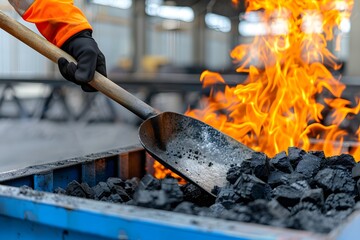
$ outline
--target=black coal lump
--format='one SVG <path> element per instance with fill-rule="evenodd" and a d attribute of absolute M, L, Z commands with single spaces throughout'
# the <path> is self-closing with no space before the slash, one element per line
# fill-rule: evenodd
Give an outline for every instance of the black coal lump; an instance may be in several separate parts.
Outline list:
<path fill-rule="evenodd" d="M 131 197 L 126 191 L 123 187 L 116 185 L 111 189 L 112 194 L 116 194 L 120 196 L 123 201 L 123 202 L 127 202 L 127 201 L 131 200 Z"/>
<path fill-rule="evenodd" d="M 321 213 L 321 209 L 316 205 L 310 202 L 301 202 L 295 205 L 295 206 L 291 208 L 291 215 L 295 215 L 301 211 L 310 211 L 315 213 L 313 214 L 319 214 Z"/>
<path fill-rule="evenodd" d="M 301 160 L 303 155 L 307 154 L 305 153 L 307 152 L 299 148 L 295 147 L 289 147 L 288 150 L 288 158 L 293 168 L 295 169 L 297 165 Z"/>
<path fill-rule="evenodd" d="M 300 202 L 301 197 L 302 197 L 304 192 L 301 190 L 300 190 L 288 185 L 281 185 L 272 190 L 272 193 L 274 198 L 283 206 L 288 208 L 293 206 Z"/>
<path fill-rule="evenodd" d="M 228 210 L 223 210 L 219 215 L 220 218 L 230 220 L 245 222 L 252 222 L 253 220 L 253 216 L 252 212 L 248 206 L 237 204 L 232 209 Z"/>
<path fill-rule="evenodd" d="M 231 166 L 228 171 L 227 174 L 226 178 L 229 183 L 234 184 L 237 179 L 244 173 L 247 174 L 252 174 L 253 170 L 252 167 L 252 163 L 251 159 L 244 159 L 240 164 L 240 166 L 236 165 Z"/>
<path fill-rule="evenodd" d="M 251 167 L 253 175 L 264 181 L 267 181 L 270 171 L 269 161 L 267 156 L 266 155 L 266 154 L 259 152 L 253 152 L 251 158 Z"/>
<path fill-rule="evenodd" d="M 285 151 L 279 152 L 276 156 L 271 159 L 270 160 L 270 166 L 276 169 L 286 173 L 290 173 L 293 172 L 293 168 L 289 160 L 287 155 L 286 155 Z"/>
<path fill-rule="evenodd" d="M 249 203 L 248 206 L 252 214 L 252 221 L 250 222 L 253 222 L 261 224 L 267 224 L 275 218 L 273 214 L 269 211 L 268 201 L 266 201 L 262 199 L 258 199 L 254 201 Z"/>
<path fill-rule="evenodd" d="M 352 169 L 352 177 L 357 180 L 360 179 L 360 163 L 357 163 Z"/>
<path fill-rule="evenodd" d="M 302 180 L 295 182 L 290 185 L 292 187 L 295 189 L 299 190 L 300 191 L 306 192 L 310 190 L 311 188 L 307 181 L 305 180 Z"/>
<path fill-rule="evenodd" d="M 270 213 L 271 213 L 273 217 L 279 219 L 283 218 L 285 219 L 290 215 L 290 211 L 286 208 L 281 205 L 277 200 L 273 199 L 267 203 L 268 209 Z"/>
<path fill-rule="evenodd" d="M 354 197 L 348 194 L 344 193 L 339 193 L 335 194 L 330 194 L 327 198 L 325 202 L 325 210 L 328 211 L 333 209 L 336 210 L 340 211 L 341 210 L 346 210 L 355 206 L 355 202 Z"/>
<path fill-rule="evenodd" d="M 312 154 L 306 153 L 308 154 L 306 154 L 302 156 L 302 160 L 299 162 L 295 170 L 297 172 L 301 174 L 302 174 L 308 178 L 315 176 L 320 169 L 322 159 Z"/>
<path fill-rule="evenodd" d="M 191 202 L 199 206 L 209 206 L 215 203 L 215 198 L 205 191 L 195 185 L 191 183 L 187 183 L 179 187 L 183 193 L 183 200 Z M 217 195 L 218 195 L 221 189 L 222 188 L 217 188 L 216 196 Z"/>
<path fill-rule="evenodd" d="M 273 188 L 277 187 L 278 186 L 283 184 L 284 183 L 283 179 L 287 179 L 290 174 L 285 173 L 281 171 L 275 170 L 276 171 L 271 171 L 269 175 L 267 183 Z"/>
<path fill-rule="evenodd" d="M 355 186 L 356 184 L 354 178 L 353 180 L 351 174 L 349 171 L 338 169 L 327 168 L 320 170 L 314 179 L 316 184 L 320 187 L 323 188 L 324 192 L 328 194 L 333 193 L 338 193 L 340 192 L 354 194 L 355 192 Z"/>
<path fill-rule="evenodd" d="M 294 172 L 291 174 L 283 175 L 281 178 L 281 182 L 286 185 L 290 185 L 296 182 L 304 181 L 310 179 L 308 178 L 304 175 L 300 173 Z"/>
<path fill-rule="evenodd" d="M 271 198 L 271 188 L 269 185 L 258 178 L 254 176 L 246 174 L 242 174 L 235 183 L 234 185 L 234 189 L 235 193 L 239 195 L 243 201 L 249 201 L 259 199 L 265 199 L 270 200 Z"/>
<path fill-rule="evenodd" d="M 58 187 L 54 189 L 54 193 L 59 194 L 67 195 L 66 194 L 66 190 L 60 187 Z"/>
<path fill-rule="evenodd" d="M 232 184 L 236 182 L 236 181 L 240 176 L 242 173 L 241 167 L 236 165 L 231 167 L 230 167 L 227 173 L 226 180 Z"/>
<path fill-rule="evenodd" d="M 174 204 L 182 201 L 184 195 L 180 188 L 179 183 L 178 185 L 178 180 L 174 178 L 165 178 L 161 180 L 161 190 L 165 191 L 167 195 L 168 201 L 172 204 Z"/>
<path fill-rule="evenodd" d="M 106 182 L 109 188 L 111 189 L 115 186 L 118 186 L 125 187 L 125 182 L 120 178 L 113 177 L 109 177 Z"/>
<path fill-rule="evenodd" d="M 125 182 L 124 188 L 125 190 L 129 195 L 133 195 L 138 186 L 139 180 L 139 179 L 134 177 L 134 178 L 129 179 L 125 181 Z"/>
<path fill-rule="evenodd" d="M 209 208 L 210 210 L 214 215 L 215 216 L 217 217 L 221 215 L 222 212 L 226 210 L 226 209 L 223 205 L 219 203 L 216 203 L 212 205 Z"/>
<path fill-rule="evenodd" d="M 324 151 L 319 150 L 317 151 L 308 151 L 308 153 L 316 156 L 323 160 L 324 158 L 325 160 L 325 155 Z"/>
<path fill-rule="evenodd" d="M 287 224 L 290 228 L 303 230 L 316 232 L 319 233 L 328 233 L 339 225 L 339 221 L 330 217 L 327 217 L 322 214 L 314 214 L 314 211 L 308 210 L 303 210 L 301 211 L 287 219 Z"/>
<path fill-rule="evenodd" d="M 189 214 L 194 214 L 192 215 L 196 214 L 195 209 L 195 204 L 191 202 L 185 201 L 182 202 L 175 207 L 173 211 L 175 212 Z"/>
<path fill-rule="evenodd" d="M 169 210 L 171 209 L 171 203 L 172 205 L 171 199 L 169 202 L 169 198 L 164 190 L 139 190 L 134 193 L 133 199 L 136 205 L 139 206 L 158 209 Z"/>
<path fill-rule="evenodd" d="M 80 183 L 75 180 L 72 180 L 68 185 L 66 189 L 66 193 L 67 195 L 79 197 L 84 198 L 86 197 L 86 194 Z"/>
<path fill-rule="evenodd" d="M 312 189 L 305 192 L 304 192 L 303 196 L 302 196 L 300 201 L 303 202 L 309 202 L 317 205 L 318 206 L 323 206 L 324 202 L 324 198 L 323 189 L 319 188 L 315 189 Z"/>
<path fill-rule="evenodd" d="M 220 203 L 221 204 L 226 208 L 228 209 L 232 207 L 235 203 L 239 202 L 240 196 L 237 194 L 235 192 L 232 186 L 228 186 L 221 188 L 221 189 L 216 199 L 216 203 Z"/>
<path fill-rule="evenodd" d="M 350 171 L 352 170 L 356 163 L 354 158 L 352 155 L 346 154 L 340 154 L 342 155 L 334 156 L 333 156 L 326 158 L 325 165 L 328 167 L 333 168 L 342 167 L 340 168 L 345 168 Z"/>
<path fill-rule="evenodd" d="M 115 203 L 120 203 L 124 202 L 120 195 L 118 194 L 112 194 L 108 197 L 108 201 Z"/>
<path fill-rule="evenodd" d="M 105 182 L 99 182 L 98 184 L 93 187 L 92 188 L 95 194 L 96 199 L 102 199 L 102 198 L 110 196 L 111 192 L 109 187 L 108 186 Z"/>
<path fill-rule="evenodd" d="M 160 180 L 157 179 L 150 174 L 146 174 L 140 181 L 138 185 L 138 189 L 153 190 L 159 190 L 161 186 Z"/>
<path fill-rule="evenodd" d="M 83 182 L 82 181 L 81 186 L 86 195 L 86 198 L 90 199 L 94 199 L 95 197 L 95 193 L 93 189 L 85 182 Z"/>

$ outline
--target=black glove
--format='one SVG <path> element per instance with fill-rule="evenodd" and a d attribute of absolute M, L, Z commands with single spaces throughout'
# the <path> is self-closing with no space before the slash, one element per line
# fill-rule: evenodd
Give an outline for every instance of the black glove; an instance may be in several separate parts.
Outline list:
<path fill-rule="evenodd" d="M 65 42 L 61 49 L 73 56 L 77 62 L 77 65 L 71 61 L 70 63 L 64 58 L 59 58 L 58 65 L 60 72 L 64 78 L 76 84 L 80 85 L 83 91 L 88 92 L 92 92 L 97 91 L 87 83 L 92 80 L 94 76 L 95 70 L 97 71 L 106 77 L 106 68 L 105 57 L 99 49 L 97 44 L 93 38 L 91 30 L 85 30 L 76 34 L 69 39 Z"/>

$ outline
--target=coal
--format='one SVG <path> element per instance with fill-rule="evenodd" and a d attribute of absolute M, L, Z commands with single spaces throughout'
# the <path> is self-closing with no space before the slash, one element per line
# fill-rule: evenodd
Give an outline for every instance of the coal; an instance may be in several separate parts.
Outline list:
<path fill-rule="evenodd" d="M 335 168 L 339 167 L 344 168 L 345 168 L 350 171 L 352 170 L 356 163 L 354 157 L 348 154 L 342 154 L 338 156 L 327 157 L 325 163 L 326 167 Z"/>
<path fill-rule="evenodd" d="M 66 194 L 66 190 L 60 187 L 58 187 L 54 189 L 54 193 L 59 194 L 67 195 Z"/>
<path fill-rule="evenodd" d="M 74 180 L 70 182 L 67 187 L 66 192 L 67 195 L 79 197 L 84 198 L 86 198 L 86 194 L 80 183 Z"/>
<path fill-rule="evenodd" d="M 210 194 L 191 183 L 187 183 L 179 187 L 183 193 L 183 200 L 191 202 L 199 206 L 211 206 L 215 201 L 214 197 L 210 195 Z M 216 188 L 216 194 L 214 195 L 218 195 L 221 190 L 221 188 Z"/>
<path fill-rule="evenodd" d="M 166 192 L 163 190 L 139 190 L 134 193 L 133 199 L 137 206 L 159 209 L 169 210 L 171 207 L 171 203 L 168 198 Z"/>
<path fill-rule="evenodd" d="M 295 205 L 295 206 L 291 208 L 291 215 L 295 215 L 300 212 L 303 211 L 307 211 L 314 212 L 314 214 L 321 214 L 321 212 L 318 206 L 310 202 L 301 202 Z"/>
<path fill-rule="evenodd" d="M 161 181 L 161 190 L 165 191 L 167 195 L 168 200 L 171 204 L 174 203 L 181 202 L 183 199 L 184 194 L 183 193 L 180 188 L 179 183 L 178 185 L 178 180 L 174 178 L 166 178 Z"/>
<path fill-rule="evenodd" d="M 300 202 L 309 202 L 317 205 L 318 206 L 323 206 L 324 202 L 324 197 L 323 190 L 320 188 L 316 188 L 318 189 L 311 189 L 307 191 L 305 191 L 300 200 Z"/>
<path fill-rule="evenodd" d="M 352 178 L 354 178 L 356 180 L 360 179 L 360 163 L 357 163 L 352 169 Z"/>
<path fill-rule="evenodd" d="M 138 185 L 138 189 L 153 190 L 159 190 L 161 187 L 160 182 L 161 181 L 157 179 L 150 174 L 146 174 L 141 180 Z"/>
<path fill-rule="evenodd" d="M 227 173 L 226 180 L 232 184 L 234 184 L 238 178 L 239 178 L 242 173 L 242 168 L 239 166 L 235 166 L 237 165 L 230 167 Z M 249 164 L 249 169 L 250 167 L 250 162 Z M 250 170 L 249 173 L 251 172 Z"/>
<path fill-rule="evenodd" d="M 277 170 L 274 171 L 271 171 L 268 178 L 268 184 L 273 188 L 277 187 L 278 186 L 283 184 L 284 183 L 284 179 L 288 178 L 291 175 Z"/>
<path fill-rule="evenodd" d="M 304 175 L 300 173 L 294 172 L 291 174 L 287 174 L 282 176 L 281 179 L 282 184 L 289 185 L 290 185 L 297 182 L 304 181 L 308 180 L 308 178 Z"/>
<path fill-rule="evenodd" d="M 286 173 L 290 173 L 293 172 L 293 168 L 288 157 L 285 152 L 285 151 L 278 153 L 274 158 L 270 159 L 270 165 L 274 168 L 281 171 Z"/>
<path fill-rule="evenodd" d="M 174 210 L 172 211 L 176 212 L 188 214 L 196 214 L 195 208 L 196 206 L 195 204 L 191 202 L 184 201 L 182 202 L 174 208 Z"/>
<path fill-rule="evenodd" d="M 304 230 L 321 233 L 327 233 L 334 229 L 338 226 L 339 223 L 337 219 L 334 219 L 330 217 L 327 217 L 322 214 L 314 214 L 314 211 L 308 210 L 302 210 L 304 211 L 299 211 L 298 213 L 291 217 L 287 219 L 287 226 L 294 229 L 299 229 Z"/>
<path fill-rule="evenodd" d="M 133 195 L 138 186 L 139 182 L 139 179 L 137 178 L 132 178 L 130 179 L 125 181 L 125 183 L 124 188 L 127 194 L 132 195 Z"/>
<path fill-rule="evenodd" d="M 354 197 L 348 194 L 344 193 L 336 193 L 338 194 L 333 194 L 329 195 L 325 202 L 325 210 L 328 211 L 333 209 L 336 210 L 346 210 L 355 206 L 355 202 Z"/>
<path fill-rule="evenodd" d="M 306 153 L 308 154 L 306 154 L 302 156 L 302 160 L 299 162 L 295 170 L 298 173 L 302 174 L 308 178 L 315 176 L 320 169 L 321 163 L 321 158 L 318 157 L 312 154 Z"/>
<path fill-rule="evenodd" d="M 98 199 L 102 199 L 102 198 L 110 196 L 111 192 L 109 187 L 108 187 L 107 183 L 103 182 L 100 182 L 92 188 L 94 192 L 95 198 Z"/>
<path fill-rule="evenodd" d="M 268 209 L 273 216 L 278 219 L 285 218 L 286 218 L 290 215 L 290 211 L 286 208 L 281 205 L 277 200 L 273 199 L 267 203 Z"/>
<path fill-rule="evenodd" d="M 226 209 L 223 204 L 219 203 L 214 203 L 216 204 L 211 205 L 209 208 L 212 213 L 216 216 L 220 216 Z"/>
<path fill-rule="evenodd" d="M 93 199 L 95 197 L 95 193 L 93 189 L 86 183 L 82 182 L 84 183 L 81 183 L 81 186 L 86 195 L 86 198 Z"/>
<path fill-rule="evenodd" d="M 240 205 L 236 205 L 230 210 L 225 210 L 220 213 L 219 217 L 223 219 L 238 221 L 245 222 L 253 222 L 253 215 L 251 210 L 248 206 Z"/>
<path fill-rule="evenodd" d="M 272 191 L 273 196 L 279 203 L 285 207 L 292 207 L 298 203 L 300 202 L 300 200 L 304 193 L 303 191 L 295 188 L 291 186 L 285 185 L 281 185 L 277 187 Z"/>
<path fill-rule="evenodd" d="M 352 178 L 351 173 L 347 171 L 339 169 L 326 168 L 318 172 L 314 179 L 317 185 L 318 186 L 322 188 L 327 194 L 334 193 L 340 193 L 340 192 L 353 194 L 355 190 L 355 182 Z"/>
<path fill-rule="evenodd" d="M 120 196 L 123 202 L 126 202 L 132 199 L 128 194 L 124 188 L 120 186 L 116 186 L 115 184 L 111 190 L 112 194 L 116 194 Z"/>
<path fill-rule="evenodd" d="M 106 182 L 107 184 L 110 189 L 115 188 L 113 187 L 118 186 L 125 187 L 125 183 L 122 179 L 113 177 L 109 177 L 111 178 L 108 178 Z"/>
<path fill-rule="evenodd" d="M 192 183 L 180 185 L 176 179 L 169 176 L 160 180 L 149 174 L 140 179 L 134 178 L 125 180 L 118 178 L 110 178 L 91 187 L 87 183 L 71 182 L 66 189 L 56 188 L 55 193 L 77 196 L 120 204 L 132 205 L 196 215 L 245 222 L 310 231 L 321 233 L 327 233 L 339 226 L 352 212 L 360 209 L 359 195 L 360 189 L 360 167 L 350 155 L 343 154 L 326 158 L 323 151 L 315 151 L 307 152 L 297 147 L 289 147 L 288 155 L 283 151 L 270 159 L 262 152 L 254 152 L 250 158 L 243 161 L 238 165 L 232 165 L 227 172 L 226 178 L 228 182 L 223 187 L 214 187 L 212 192 L 216 197 L 212 196 Z"/>
<path fill-rule="evenodd" d="M 302 156 L 306 154 L 306 151 L 303 150 L 299 148 L 295 147 L 289 147 L 288 150 L 288 158 L 293 168 L 295 169 L 298 163 L 302 160 Z"/>
<path fill-rule="evenodd" d="M 222 188 L 221 189 L 218 195 L 217 194 L 216 203 L 222 204 L 225 208 L 230 209 L 232 206 L 240 201 L 240 196 L 236 193 L 235 192 L 232 186 L 226 186 Z"/>
<path fill-rule="evenodd" d="M 236 181 L 243 173 L 248 174 L 252 174 L 253 170 L 252 169 L 252 164 L 251 159 L 246 159 L 241 162 L 240 166 L 236 165 L 231 166 L 228 171 L 227 174 L 226 178 L 229 183 L 234 184 Z"/>
<path fill-rule="evenodd" d="M 305 192 L 309 191 L 311 188 L 307 181 L 305 180 L 302 180 L 295 182 L 290 185 L 293 188 L 300 191 Z"/>
<path fill-rule="evenodd" d="M 267 158 L 266 154 L 259 152 L 256 152 L 252 153 L 250 166 L 252 170 L 252 174 L 254 175 L 258 178 L 266 182 L 270 173 L 270 169 L 268 157 Z"/>
<path fill-rule="evenodd" d="M 310 151 L 307 153 L 314 155 L 323 160 L 325 160 L 325 155 L 324 151 Z"/>
<path fill-rule="evenodd" d="M 246 174 L 242 174 L 235 183 L 234 186 L 234 190 L 236 194 L 240 196 L 240 198 L 244 201 L 249 201 L 259 199 L 268 199 L 268 201 L 271 197 L 271 188 L 269 185 L 258 178 L 252 175 Z"/>

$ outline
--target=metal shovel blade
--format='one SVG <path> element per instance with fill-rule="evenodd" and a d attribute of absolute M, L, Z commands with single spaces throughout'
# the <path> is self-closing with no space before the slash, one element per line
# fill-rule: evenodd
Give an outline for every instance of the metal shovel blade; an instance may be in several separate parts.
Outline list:
<path fill-rule="evenodd" d="M 190 181 L 211 194 L 212 189 L 216 186 L 223 187 L 226 182 L 226 175 L 228 170 L 232 164 L 239 164 L 245 159 L 249 158 L 254 151 L 229 136 L 224 134 L 212 127 L 196 119 L 172 112 L 165 112 L 148 119 L 143 122 L 139 128 L 139 135 L 140 141 L 143 146 L 156 160 L 188 181 Z"/>

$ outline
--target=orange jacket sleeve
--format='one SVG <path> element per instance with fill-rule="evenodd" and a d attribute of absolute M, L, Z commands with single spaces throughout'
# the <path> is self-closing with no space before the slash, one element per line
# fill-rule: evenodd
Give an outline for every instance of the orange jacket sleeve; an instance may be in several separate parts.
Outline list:
<path fill-rule="evenodd" d="M 73 4 L 73 0 L 34 0 L 27 10 L 22 14 L 22 18 L 26 21 L 30 22 L 35 23 L 39 31 L 46 39 L 54 44 L 59 47 L 61 47 L 65 41 L 75 34 L 83 30 L 92 28 L 82 11 Z"/>

